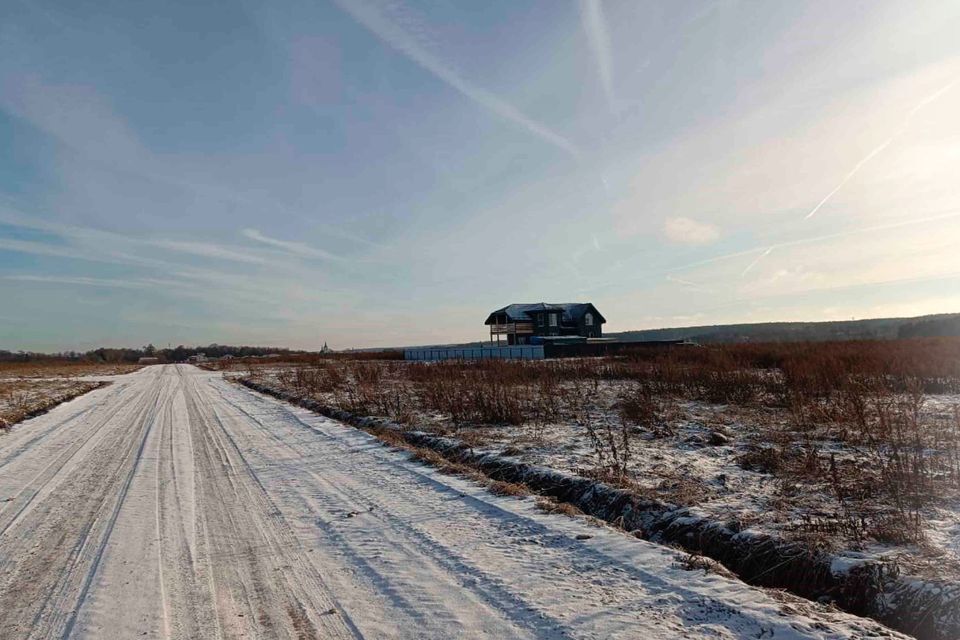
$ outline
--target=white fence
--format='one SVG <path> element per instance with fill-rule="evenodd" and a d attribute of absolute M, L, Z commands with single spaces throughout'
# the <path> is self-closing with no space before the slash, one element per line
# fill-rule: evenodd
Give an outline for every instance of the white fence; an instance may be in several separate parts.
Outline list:
<path fill-rule="evenodd" d="M 520 346 L 485 347 L 481 348 L 441 348 L 423 349 L 413 348 L 404 350 L 404 359 L 414 361 L 467 360 L 492 359 L 513 359 L 536 360 L 544 359 L 544 347 L 540 345 L 524 345 Z"/>

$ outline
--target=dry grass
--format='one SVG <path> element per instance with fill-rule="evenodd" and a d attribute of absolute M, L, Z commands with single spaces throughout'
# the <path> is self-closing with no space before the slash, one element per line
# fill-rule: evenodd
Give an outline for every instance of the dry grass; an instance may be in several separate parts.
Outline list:
<path fill-rule="evenodd" d="M 390 360 L 318 360 L 295 362 L 271 374 L 282 387 L 356 413 L 382 416 L 437 432 L 455 434 L 477 448 L 502 432 L 513 434 L 511 444 L 529 446 L 541 443 L 547 424 L 578 425 L 589 441 L 593 461 L 578 472 L 631 487 L 631 467 L 645 445 L 637 438 L 675 441 L 685 419 L 678 405 L 689 400 L 724 406 L 741 417 L 753 412 L 752 428 L 731 433 L 716 424 L 707 438 L 714 447 L 729 439 L 743 468 L 773 476 L 783 488 L 779 497 L 785 514 L 804 510 L 797 501 L 804 491 L 818 491 L 834 500 L 832 512 L 812 518 L 796 532 L 802 536 L 837 535 L 858 545 L 868 540 L 921 543 L 928 509 L 960 493 L 960 409 L 934 419 L 925 408 L 930 394 L 960 391 L 960 339 L 918 339 L 895 341 L 737 345 L 642 350 L 620 357 L 538 361 L 495 361 L 407 363 Z M 681 504 L 697 504 L 710 499 L 714 490 L 695 479 L 665 475 L 652 489 L 654 496 Z M 245 374 L 255 378 L 263 375 L 266 365 L 246 365 Z M 614 407 L 602 403 L 612 389 L 618 389 Z"/>
<path fill-rule="evenodd" d="M 547 513 L 565 515 L 571 517 L 583 515 L 582 511 L 574 505 L 568 502 L 559 502 L 547 497 L 539 497 L 536 502 L 536 506 L 541 510 Z"/>
<path fill-rule="evenodd" d="M 677 557 L 675 566 L 687 571 L 702 571 L 705 573 L 711 573 L 723 576 L 732 579 L 739 579 L 736 575 L 717 561 L 702 555 L 691 553 L 681 553 Z"/>
<path fill-rule="evenodd" d="M 27 362 L 9 361 L 0 362 L 0 428 L 6 428 L 23 420 L 45 412 L 57 405 L 98 387 L 100 383 L 79 379 L 84 376 L 100 376 L 126 374 L 140 369 L 142 365 L 119 363 L 102 363 L 54 358 Z"/>
<path fill-rule="evenodd" d="M 101 383 L 94 382 L 53 380 L 39 378 L 23 379 L 0 381 L 0 429 L 6 429 L 23 420 L 46 412 L 55 406 L 99 387 Z"/>
<path fill-rule="evenodd" d="M 20 362 L 0 362 L 0 378 L 32 378 L 75 377 L 93 375 L 117 375 L 131 373 L 141 368 L 144 365 L 120 363 L 99 363 L 83 361 L 53 360 L 44 360 L 42 361 Z"/>
<path fill-rule="evenodd" d="M 213 371 L 246 371 L 266 367 L 286 366 L 307 367 L 322 367 L 328 364 L 350 362 L 374 361 L 378 362 L 403 360 L 403 351 L 392 350 L 382 351 L 341 352 L 325 354 L 285 354 L 273 357 L 237 357 L 224 360 L 213 360 L 205 362 L 198 366 Z"/>
<path fill-rule="evenodd" d="M 523 497 L 531 494 L 531 489 L 524 484 L 499 481 L 492 481 L 487 486 L 488 490 L 496 495 L 504 496 Z"/>

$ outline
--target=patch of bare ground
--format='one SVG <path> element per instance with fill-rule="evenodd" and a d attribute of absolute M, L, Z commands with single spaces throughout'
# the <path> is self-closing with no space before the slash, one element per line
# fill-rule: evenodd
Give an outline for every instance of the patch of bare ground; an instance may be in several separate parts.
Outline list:
<path fill-rule="evenodd" d="M 913 571 L 942 577 L 960 572 L 960 339 L 719 346 L 641 350 L 625 357 L 528 362 L 502 361 L 411 363 L 393 360 L 302 360 L 295 363 L 241 364 L 235 373 L 356 414 L 385 417 L 420 430 L 455 437 L 473 447 L 602 480 L 666 502 L 685 506 L 736 529 L 772 532 L 825 549 L 843 550 L 870 557 L 897 557 Z"/>

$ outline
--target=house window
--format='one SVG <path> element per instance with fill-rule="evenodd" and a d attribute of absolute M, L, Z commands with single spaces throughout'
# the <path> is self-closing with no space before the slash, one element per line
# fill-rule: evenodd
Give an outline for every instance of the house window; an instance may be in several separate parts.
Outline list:
<path fill-rule="evenodd" d="M 543 314 L 537 314 L 537 323 L 539 327 L 543 327 L 544 325 L 544 318 Z"/>
<path fill-rule="evenodd" d="M 552 313 L 550 314 L 549 315 L 549 323 L 550 327 L 556 327 L 557 325 L 557 314 Z"/>
<path fill-rule="evenodd" d="M 588 312 L 589 313 L 586 313 L 584 317 L 585 325 L 588 326 L 592 326 L 593 324 L 593 318 L 592 314 Z"/>

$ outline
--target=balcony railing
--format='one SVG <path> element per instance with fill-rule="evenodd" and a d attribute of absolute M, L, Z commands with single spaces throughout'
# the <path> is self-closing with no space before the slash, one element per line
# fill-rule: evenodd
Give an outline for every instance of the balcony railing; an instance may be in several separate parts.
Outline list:
<path fill-rule="evenodd" d="M 517 322 L 513 323 L 496 324 L 490 325 L 491 334 L 532 334 L 534 331 L 533 322 Z"/>

